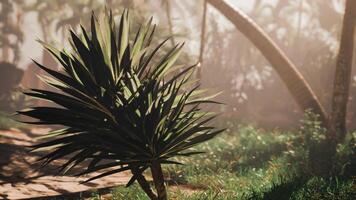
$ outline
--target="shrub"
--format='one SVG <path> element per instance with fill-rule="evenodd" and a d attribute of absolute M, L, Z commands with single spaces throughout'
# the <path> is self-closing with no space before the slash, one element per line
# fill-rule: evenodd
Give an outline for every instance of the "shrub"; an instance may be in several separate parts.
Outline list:
<path fill-rule="evenodd" d="M 194 66 L 183 68 L 177 68 L 173 66 L 178 57 L 183 45 L 177 45 L 169 51 L 156 63 L 152 63 L 153 58 L 167 40 L 163 41 L 160 45 L 154 48 L 150 46 L 155 29 L 150 20 L 138 30 L 134 39 L 130 40 L 130 25 L 128 12 L 124 10 L 117 30 L 111 14 L 106 14 L 100 24 L 93 14 L 90 34 L 82 27 L 81 37 L 71 31 L 71 42 L 74 50 L 71 54 L 64 50 L 60 51 L 44 43 L 46 49 L 60 62 L 64 69 L 63 73 L 52 70 L 36 62 L 39 67 L 51 76 L 42 78 L 44 82 L 55 88 L 57 92 L 35 89 L 25 94 L 30 96 L 50 101 L 58 105 L 50 107 L 35 107 L 28 110 L 19 111 L 20 114 L 37 119 L 28 123 L 43 125 L 62 125 L 64 129 L 51 132 L 45 137 L 51 140 L 33 146 L 33 150 L 43 150 L 50 151 L 42 159 L 45 165 L 53 161 L 69 155 L 67 161 L 60 170 L 63 174 L 89 159 L 88 166 L 76 175 L 82 175 L 99 171 L 103 173 L 86 180 L 89 181 L 116 173 L 129 170 L 133 175 L 127 186 L 137 181 L 146 194 L 152 199 L 167 199 L 161 164 L 181 164 L 170 159 L 177 156 L 188 156 L 202 152 L 188 151 L 191 147 L 212 138 L 222 131 L 206 124 L 215 117 L 200 109 L 201 104 L 214 102 L 202 97 L 196 86 L 191 85 L 190 78 Z M 157 194 L 153 192 L 143 174 L 150 167 Z"/>
<path fill-rule="evenodd" d="M 327 179 L 319 177 L 314 177 L 307 181 L 305 185 L 298 190 L 293 193 L 290 199 L 293 200 L 302 200 L 304 199 L 317 200 L 321 199 L 326 200 L 349 200 L 354 199 L 355 194 L 353 182 L 352 180 L 348 181 L 340 181 L 336 178 L 331 178 Z"/>
<path fill-rule="evenodd" d="M 300 129 L 300 140 L 299 144 L 302 148 L 298 151 L 304 152 L 304 159 L 306 163 L 305 171 L 309 173 L 309 175 L 325 176 L 332 175 L 351 175 L 350 167 L 355 165 L 352 160 L 352 156 L 355 155 L 355 148 L 356 134 L 352 133 L 347 134 L 343 141 L 333 146 L 334 142 L 327 138 L 327 129 L 323 127 L 319 119 L 319 116 L 307 110 L 302 121 L 302 125 Z"/>

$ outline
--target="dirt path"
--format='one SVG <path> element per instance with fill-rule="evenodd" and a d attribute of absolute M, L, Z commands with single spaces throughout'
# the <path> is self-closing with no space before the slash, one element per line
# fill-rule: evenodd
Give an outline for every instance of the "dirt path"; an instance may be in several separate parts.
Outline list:
<path fill-rule="evenodd" d="M 124 184 L 129 180 L 130 174 L 125 173 L 121 173 L 85 184 L 79 184 L 80 181 L 86 180 L 86 177 L 56 176 L 56 171 L 54 170 L 64 163 L 60 161 L 56 162 L 48 167 L 41 169 L 39 167 L 39 163 L 34 162 L 42 155 L 39 153 L 29 153 L 25 147 L 35 143 L 34 138 L 48 131 L 48 129 L 36 129 L 26 133 L 16 130 L 4 131 L 0 131 L 0 199 L 21 199 L 39 197 L 55 196 L 62 194 L 66 194 L 96 189 L 111 187 Z"/>

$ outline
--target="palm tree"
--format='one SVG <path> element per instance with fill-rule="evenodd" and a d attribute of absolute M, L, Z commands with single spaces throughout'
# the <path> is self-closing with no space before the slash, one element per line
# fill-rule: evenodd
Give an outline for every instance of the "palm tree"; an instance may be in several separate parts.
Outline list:
<path fill-rule="evenodd" d="M 324 124 L 327 124 L 327 113 L 312 89 L 298 70 L 294 65 L 282 51 L 260 27 L 241 11 L 230 6 L 223 0 L 208 0 L 206 1 L 217 9 L 234 24 L 236 28 L 248 38 L 262 53 L 279 75 L 279 76 L 285 84 L 300 108 L 304 110 L 311 109 L 316 113 L 320 115 Z"/>
<path fill-rule="evenodd" d="M 156 47 L 150 46 L 155 29 L 150 20 L 137 31 L 135 39 L 130 40 L 130 27 L 128 11 L 123 12 L 118 30 L 113 20 L 113 16 L 107 14 L 100 23 L 92 16 L 90 33 L 83 28 L 81 36 L 70 31 L 73 50 L 70 54 L 67 50 L 60 51 L 44 43 L 44 47 L 62 64 L 64 73 L 58 72 L 40 64 L 36 63 L 43 70 L 48 73 L 51 77 L 42 78 L 44 82 L 56 89 L 57 92 L 35 89 L 25 94 L 30 96 L 46 100 L 56 104 L 58 106 L 36 107 L 18 113 L 36 119 L 27 123 L 43 125 L 61 125 L 64 129 L 53 131 L 44 137 L 51 140 L 32 146 L 34 150 L 42 150 L 49 151 L 42 159 L 46 165 L 58 159 L 67 158 L 66 162 L 59 171 L 65 173 L 89 159 L 89 164 L 77 176 L 99 171 L 103 173 L 86 180 L 89 181 L 123 171 L 131 171 L 132 177 L 127 186 L 137 181 L 141 187 L 151 199 L 160 200 L 167 200 L 167 194 L 161 164 L 181 164 L 171 158 L 179 156 L 188 156 L 200 153 L 189 149 L 198 144 L 213 138 L 222 131 L 206 124 L 215 117 L 201 110 L 200 105 L 206 103 L 215 103 L 207 98 L 203 98 L 190 81 L 194 66 L 179 69 L 173 66 L 179 55 L 183 45 L 176 45 L 155 63 L 153 59 L 167 40 Z M 150 168 L 156 190 L 155 194 L 142 173 Z"/>

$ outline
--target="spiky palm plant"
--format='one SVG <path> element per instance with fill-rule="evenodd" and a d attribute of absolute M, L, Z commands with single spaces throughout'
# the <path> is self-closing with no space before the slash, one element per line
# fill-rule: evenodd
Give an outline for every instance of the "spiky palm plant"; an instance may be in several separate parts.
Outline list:
<path fill-rule="evenodd" d="M 191 83 L 190 78 L 194 66 L 182 68 L 173 67 L 175 62 L 179 55 L 183 45 L 177 45 L 156 62 L 151 62 L 166 40 L 154 48 L 150 46 L 154 33 L 155 27 L 150 20 L 138 30 L 135 39 L 129 40 L 130 26 L 128 11 L 122 14 L 118 29 L 116 29 L 114 21 L 110 14 L 106 14 L 100 22 L 92 15 L 90 35 L 82 26 L 82 34 L 78 35 L 71 31 L 71 43 L 74 50 L 70 53 L 64 50 L 60 51 L 46 44 L 44 46 L 59 62 L 63 68 L 63 72 L 57 72 L 36 62 L 38 66 L 50 75 L 41 79 L 46 83 L 56 89 L 57 92 L 35 89 L 25 93 L 29 96 L 49 101 L 57 105 L 45 107 L 34 107 L 18 113 L 36 119 L 27 123 L 42 125 L 60 125 L 66 128 L 48 133 L 45 137 L 47 141 L 33 146 L 33 150 L 44 150 L 49 151 L 42 159 L 44 166 L 57 159 L 66 158 L 66 162 L 59 171 L 64 173 L 89 160 L 78 176 L 95 172 L 103 172 L 87 180 L 89 181 L 123 171 L 131 170 L 132 176 L 127 186 L 137 181 L 142 188 L 151 199 L 167 199 L 161 164 L 180 164 L 170 158 L 178 156 L 188 156 L 199 153 L 188 149 L 212 138 L 222 131 L 206 125 L 214 117 L 200 110 L 201 103 L 214 103 L 201 95 Z M 156 192 L 151 189 L 143 174 L 150 167 Z"/>

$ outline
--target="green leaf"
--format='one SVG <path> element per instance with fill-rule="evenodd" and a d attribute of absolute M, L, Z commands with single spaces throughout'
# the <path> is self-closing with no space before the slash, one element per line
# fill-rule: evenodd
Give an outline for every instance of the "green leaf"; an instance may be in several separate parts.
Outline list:
<path fill-rule="evenodd" d="M 60 167 L 59 172 L 65 173 L 69 172 L 75 168 L 79 170 L 78 176 L 86 174 L 95 173 L 94 177 L 89 178 L 86 182 L 128 170 L 138 170 L 138 173 L 133 175 L 126 186 L 130 186 L 147 169 L 151 166 L 153 161 L 157 161 L 161 164 L 183 164 L 172 159 L 177 156 L 189 156 L 200 153 L 189 149 L 194 146 L 213 138 L 224 130 L 218 130 L 208 124 L 215 116 L 210 117 L 210 113 L 204 111 L 202 105 L 210 103 L 219 103 L 212 100 L 216 96 L 205 97 L 205 90 L 198 90 L 199 84 L 192 79 L 195 66 L 175 65 L 182 51 L 183 44 L 179 44 L 166 51 L 162 47 L 169 38 L 155 45 L 153 39 L 156 27 L 152 23 L 152 18 L 147 21 L 140 29 L 134 32 L 130 26 L 129 12 L 125 10 L 121 16 L 120 23 L 117 29 L 111 12 L 106 14 L 99 23 L 93 12 L 91 19 L 91 25 L 87 32 L 82 25 L 80 35 L 70 30 L 70 42 L 73 50 L 59 50 L 52 46 L 42 43 L 44 48 L 49 51 L 62 67 L 62 71 L 53 70 L 50 66 L 43 66 L 35 61 L 36 65 L 48 74 L 39 78 L 52 89 L 35 89 L 25 92 L 26 95 L 50 102 L 45 106 L 39 106 L 19 111 L 21 115 L 32 119 L 26 123 L 38 125 L 61 125 L 62 129 L 52 131 L 37 139 L 46 139 L 32 146 L 32 151 L 42 151 L 46 153 L 40 158 L 44 166 L 56 160 L 65 159 L 65 163 Z"/>

